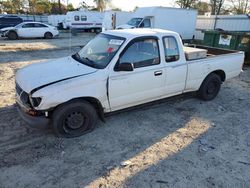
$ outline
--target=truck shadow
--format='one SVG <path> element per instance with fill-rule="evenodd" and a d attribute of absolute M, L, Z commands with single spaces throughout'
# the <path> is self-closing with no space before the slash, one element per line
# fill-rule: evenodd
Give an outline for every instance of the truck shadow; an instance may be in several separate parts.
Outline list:
<path fill-rule="evenodd" d="M 223 103 L 226 108 L 234 104 L 235 100 L 226 103 L 222 96 L 227 95 L 233 99 L 235 95 L 229 96 L 230 92 L 226 88 L 218 98 L 210 102 L 203 102 L 192 98 L 193 95 L 178 96 L 158 103 L 111 115 L 106 118 L 106 124 L 100 121 L 96 130 L 79 138 L 69 139 L 56 138 L 50 130 L 36 130 L 27 128 L 24 123 L 18 116 L 14 105 L 0 109 L 0 153 L 0 182 L 4 185 L 29 187 L 83 187 L 87 186 L 94 187 L 108 186 L 113 187 L 156 187 L 189 186 L 193 187 L 193 183 L 210 186 L 224 183 L 215 178 L 225 173 L 224 158 L 214 159 L 215 152 L 223 140 L 218 139 L 221 135 L 225 141 L 231 140 L 231 135 L 227 131 L 239 120 L 238 116 L 241 112 L 235 106 L 235 114 L 230 114 L 230 118 L 223 112 L 218 111 L 218 103 Z M 223 124 L 225 117 L 229 118 L 227 127 L 217 126 Z M 207 166 L 206 160 L 211 160 L 211 168 Z M 206 169 L 210 170 L 208 174 L 204 173 Z M 211 170 L 217 168 L 217 173 Z M 241 185 L 245 185 L 243 179 L 238 179 L 243 181 Z M 199 178 L 199 182 L 193 180 Z M 232 176 L 228 175 L 226 180 Z M 239 169 L 235 169 L 236 174 Z"/>

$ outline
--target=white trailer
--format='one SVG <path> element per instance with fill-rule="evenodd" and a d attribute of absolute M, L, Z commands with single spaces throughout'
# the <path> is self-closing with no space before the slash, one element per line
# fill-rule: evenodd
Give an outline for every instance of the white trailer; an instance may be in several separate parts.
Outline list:
<path fill-rule="evenodd" d="M 53 25 L 51 26 L 59 27 L 60 25 L 61 24 L 65 21 L 66 17 L 66 15 L 49 15 L 48 18 L 48 24 Z"/>
<path fill-rule="evenodd" d="M 102 29 L 103 31 L 115 29 L 118 26 L 127 23 L 132 17 L 133 12 L 117 11 L 106 11 L 104 15 L 104 16 L 102 24 L 103 28 Z"/>
<path fill-rule="evenodd" d="M 81 11 L 73 11 L 67 12 L 65 22 L 64 20 L 63 25 L 64 29 L 68 29 L 85 30 L 90 30 L 94 32 L 96 32 L 101 31 L 102 27 L 102 22 L 104 14 L 99 12 L 93 11 L 83 10 L 79 10 Z"/>
<path fill-rule="evenodd" d="M 143 8 L 138 8 L 134 13 L 131 19 L 125 24 L 116 27 L 116 29 L 140 28 L 158 28 L 162 29 L 171 30 L 177 32 L 181 35 L 182 39 L 191 39 L 194 37 L 195 31 L 197 14 L 197 10 L 191 9 L 172 8 L 168 7 L 141 7 Z"/>

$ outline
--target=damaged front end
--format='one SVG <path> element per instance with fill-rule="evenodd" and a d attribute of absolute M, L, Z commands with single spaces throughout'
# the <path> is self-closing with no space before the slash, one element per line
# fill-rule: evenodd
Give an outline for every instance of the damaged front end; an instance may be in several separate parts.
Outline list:
<path fill-rule="evenodd" d="M 18 110 L 19 113 L 23 120 L 31 126 L 37 128 L 43 128 L 47 127 L 50 121 L 51 120 L 47 117 L 46 116 L 48 115 L 47 112 L 39 111 L 35 110 L 34 106 L 35 107 L 39 106 L 39 103 L 40 105 L 42 99 L 40 98 L 33 98 L 26 92 L 16 83 L 16 102 Z"/>

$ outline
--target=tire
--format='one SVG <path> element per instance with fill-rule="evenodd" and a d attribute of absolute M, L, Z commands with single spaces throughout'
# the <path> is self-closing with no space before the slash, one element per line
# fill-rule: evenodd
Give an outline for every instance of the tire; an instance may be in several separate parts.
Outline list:
<path fill-rule="evenodd" d="M 44 34 L 44 38 L 47 39 L 52 39 L 53 38 L 53 34 L 49 32 L 47 32 Z"/>
<path fill-rule="evenodd" d="M 95 127 L 96 122 L 97 118 L 97 113 L 95 109 L 89 102 L 82 100 L 76 100 L 71 102 L 65 103 L 66 104 L 60 106 L 53 112 L 52 119 L 52 126 L 55 134 L 60 137 L 69 137 L 67 138 L 77 137 L 83 135 L 92 131 Z"/>
<path fill-rule="evenodd" d="M 218 94 L 220 90 L 222 81 L 221 80 L 220 76 L 219 76 L 216 74 L 212 73 L 206 77 L 201 86 L 199 90 L 198 91 L 198 97 L 203 100 L 208 101 L 214 99 Z"/>
<path fill-rule="evenodd" d="M 12 40 L 16 40 L 18 37 L 17 33 L 14 31 L 10 31 L 7 36 L 8 38 L 8 39 Z"/>

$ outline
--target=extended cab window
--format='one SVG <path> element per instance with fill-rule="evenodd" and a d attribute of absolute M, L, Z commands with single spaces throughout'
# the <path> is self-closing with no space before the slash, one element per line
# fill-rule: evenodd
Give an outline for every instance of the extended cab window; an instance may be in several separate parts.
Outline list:
<path fill-rule="evenodd" d="M 174 37 L 170 36 L 171 37 L 164 37 L 163 39 L 165 55 L 165 61 L 167 62 L 171 62 L 178 61 L 179 59 L 179 51 L 176 39 Z"/>
<path fill-rule="evenodd" d="M 120 63 L 133 63 L 135 69 L 136 68 L 144 67 L 148 66 L 155 65 L 160 63 L 159 50 L 158 43 L 156 39 L 145 39 L 143 40 L 137 41 L 135 42 L 130 46 L 128 48 L 125 52 L 121 57 L 120 59 Z"/>

